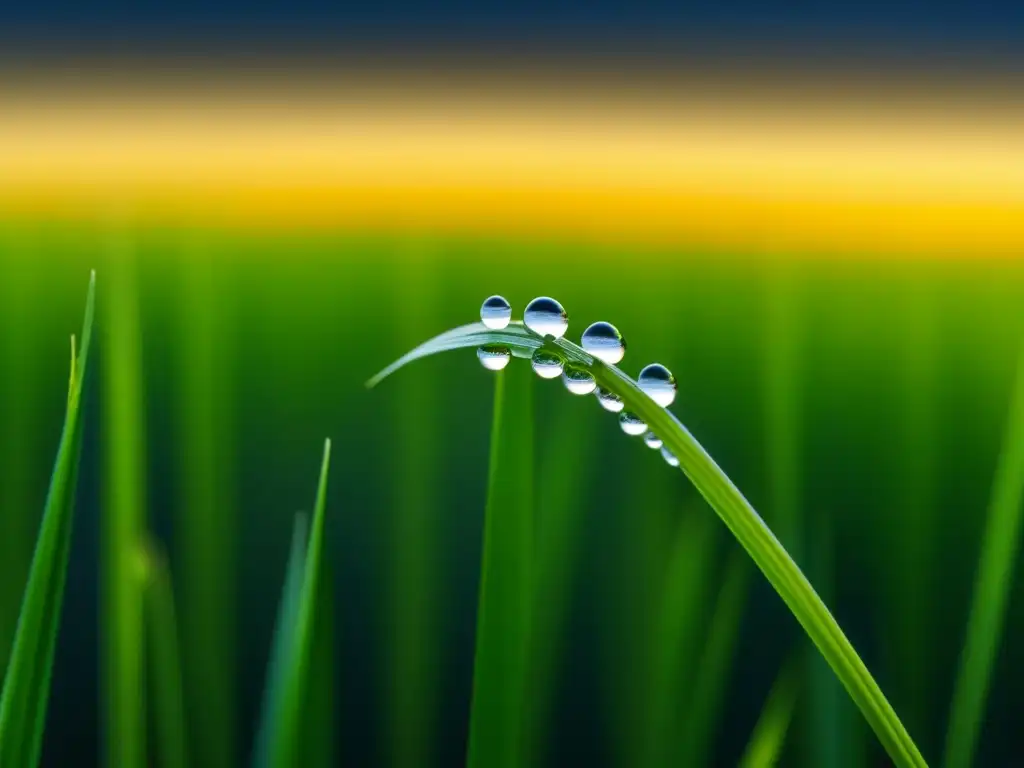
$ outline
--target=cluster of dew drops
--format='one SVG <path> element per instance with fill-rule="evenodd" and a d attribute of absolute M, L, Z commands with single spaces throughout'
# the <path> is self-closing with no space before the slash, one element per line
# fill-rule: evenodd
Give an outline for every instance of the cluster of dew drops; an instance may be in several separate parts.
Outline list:
<path fill-rule="evenodd" d="M 645 446 L 659 451 L 669 466 L 678 467 L 679 461 L 637 415 L 624 411 L 624 403 L 618 396 L 597 386 L 593 375 L 585 368 L 565 363 L 558 354 L 540 347 L 533 353 L 531 364 L 536 374 L 544 379 L 561 378 L 567 390 L 576 395 L 594 394 L 602 407 L 609 412 L 618 413 L 620 426 L 628 436 L 643 436 Z M 523 321 L 527 328 L 543 337 L 549 335 L 557 339 L 565 335 L 568 328 L 568 316 L 561 304 L 550 297 L 539 297 L 532 300 L 525 309 Z M 581 346 L 588 354 L 614 366 L 624 358 L 627 343 L 616 327 L 606 321 L 592 323 L 582 334 Z M 642 368 L 637 380 L 638 387 L 659 405 L 667 408 L 675 399 L 677 386 L 675 378 L 668 369 L 656 362 Z M 511 321 L 512 311 L 509 301 L 495 294 L 484 301 L 481 308 L 481 321 L 489 330 L 505 329 Z M 511 351 L 506 345 L 484 345 L 477 350 L 478 360 L 487 370 L 498 371 L 506 367 L 511 359 Z"/>

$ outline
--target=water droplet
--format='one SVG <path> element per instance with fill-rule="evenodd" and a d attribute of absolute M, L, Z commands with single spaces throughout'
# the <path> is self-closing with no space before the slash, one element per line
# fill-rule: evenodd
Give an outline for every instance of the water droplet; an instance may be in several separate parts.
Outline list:
<path fill-rule="evenodd" d="M 581 346 L 589 354 L 609 364 L 616 364 L 623 359 L 626 349 L 625 341 L 621 334 L 615 326 L 603 321 L 595 322 L 585 330 L 581 338 Z"/>
<path fill-rule="evenodd" d="M 655 433 L 648 431 L 644 436 L 644 441 L 647 446 L 652 449 L 658 449 L 662 447 L 663 441 Z"/>
<path fill-rule="evenodd" d="M 562 337 L 566 332 L 568 325 L 568 317 L 560 303 L 550 297 L 537 297 L 527 305 L 524 315 L 524 323 L 532 331 L 542 336 L 550 335 L 556 338 Z"/>
<path fill-rule="evenodd" d="M 618 413 L 622 411 L 624 407 L 623 400 L 613 393 L 602 388 L 598 387 L 595 394 L 601 406 L 606 410 L 613 413 Z"/>
<path fill-rule="evenodd" d="M 593 393 L 597 385 L 593 376 L 588 370 L 577 366 L 569 365 L 565 367 L 562 378 L 566 388 L 569 392 L 579 395 L 585 395 Z"/>
<path fill-rule="evenodd" d="M 481 321 L 488 328 L 494 330 L 500 330 L 505 328 L 509 325 L 511 318 L 511 307 L 508 301 L 500 295 L 493 295 L 486 299 L 481 306 Z"/>
<path fill-rule="evenodd" d="M 677 457 L 663 445 L 661 449 L 661 453 L 666 463 L 673 467 L 679 467 L 680 463 Z"/>
<path fill-rule="evenodd" d="M 561 375 L 563 370 L 563 361 L 558 355 L 548 350 L 539 347 L 533 354 L 531 362 L 533 370 L 543 379 L 554 379 Z"/>
<path fill-rule="evenodd" d="M 637 380 L 638 386 L 661 407 L 668 407 L 675 399 L 677 387 L 675 378 L 669 370 L 660 364 L 653 363 L 642 369 Z"/>
<path fill-rule="evenodd" d="M 623 412 L 620 416 L 620 425 L 622 429 L 627 435 L 634 436 L 638 436 L 647 431 L 647 425 L 637 416 L 630 412 Z"/>
<path fill-rule="evenodd" d="M 499 345 L 486 345 L 478 348 L 477 353 L 478 359 L 485 369 L 493 371 L 499 371 L 505 368 L 508 364 L 511 358 L 511 353 L 508 347 Z"/>

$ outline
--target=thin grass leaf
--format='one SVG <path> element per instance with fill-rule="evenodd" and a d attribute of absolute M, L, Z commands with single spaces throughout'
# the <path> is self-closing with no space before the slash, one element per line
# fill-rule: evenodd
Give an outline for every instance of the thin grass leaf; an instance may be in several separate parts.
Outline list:
<path fill-rule="evenodd" d="M 1024 486 L 1024 352 L 1019 359 L 1003 444 L 994 480 L 962 655 L 952 703 L 944 759 L 945 768 L 965 768 L 971 764 L 984 714 L 985 702 L 1005 620 L 1007 602 L 1013 583 L 1013 567 L 1019 544 Z"/>
<path fill-rule="evenodd" d="M 155 753 L 159 768 L 185 768 L 189 766 L 178 628 L 173 590 L 166 558 L 151 541 L 140 546 L 139 554 L 144 584 L 144 603 L 154 708 L 153 714 L 156 736 Z"/>
<path fill-rule="evenodd" d="M 532 375 L 528 369 L 518 366 L 497 374 L 490 451 L 490 462 L 479 597 L 468 754 L 467 763 L 472 768 L 502 768 L 522 765 L 525 671 L 527 661 L 532 578 L 531 557 L 533 502 Z"/>
<path fill-rule="evenodd" d="M 671 412 L 659 406 L 642 391 L 634 381 L 619 369 L 595 359 L 567 339 L 541 339 L 517 322 L 502 331 L 486 331 L 481 324 L 474 324 L 450 331 L 420 346 L 370 380 L 367 386 L 373 386 L 408 362 L 441 351 L 496 343 L 508 345 L 520 356 L 527 356 L 540 345 L 559 353 L 570 362 L 589 369 L 599 385 L 621 397 L 628 409 L 640 417 L 664 442 L 667 448 L 679 459 L 681 468 L 762 571 L 831 666 L 869 723 L 889 755 L 898 766 L 922 766 L 926 764 L 918 749 L 861 659 L 805 576 L 751 505 L 695 438 Z"/>
<path fill-rule="evenodd" d="M 0 766 L 35 766 L 39 762 L 50 687 L 50 683 L 71 542 L 75 492 L 84 425 L 82 394 L 87 373 L 95 306 L 95 272 L 90 275 L 83 326 L 81 353 L 73 358 L 66 415 L 33 559 L 0 701 Z"/>
<path fill-rule="evenodd" d="M 800 666 L 794 660 L 802 657 L 801 653 L 784 666 L 773 686 L 739 764 L 740 768 L 770 768 L 777 764 L 782 751 L 792 718 L 797 698 Z"/>
<path fill-rule="evenodd" d="M 331 445 L 328 439 L 325 444 L 312 522 L 307 543 L 303 546 L 304 537 L 302 526 L 297 522 L 269 671 L 263 709 L 263 718 L 254 755 L 254 765 L 278 768 L 302 764 L 300 757 L 306 749 L 302 739 L 310 732 L 305 718 L 308 708 L 318 615 L 322 613 L 318 605 L 327 592 L 324 582 L 323 560 L 326 498 Z M 296 591 L 295 578 L 301 579 Z M 283 627 L 281 620 L 288 621 Z"/>

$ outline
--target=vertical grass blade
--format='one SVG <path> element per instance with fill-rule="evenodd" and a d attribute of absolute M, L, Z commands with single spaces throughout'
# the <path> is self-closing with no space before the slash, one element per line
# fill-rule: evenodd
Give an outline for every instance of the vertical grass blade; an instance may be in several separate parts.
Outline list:
<path fill-rule="evenodd" d="M 750 569 L 745 559 L 738 551 L 729 561 L 716 601 L 705 644 L 692 685 L 692 699 L 681 722 L 677 724 L 681 757 L 671 763 L 677 765 L 711 765 L 710 748 L 721 709 L 738 636 L 749 584 Z"/>
<path fill-rule="evenodd" d="M 649 681 L 645 764 L 653 767 L 671 764 L 674 753 L 678 746 L 678 730 L 680 715 L 689 699 L 691 675 L 696 672 L 696 662 L 704 635 L 704 606 L 707 599 L 710 566 L 713 561 L 713 518 L 699 501 L 681 522 L 670 558 L 663 589 L 662 601 L 651 636 Z"/>
<path fill-rule="evenodd" d="M 1024 351 L 1019 358 L 1000 458 L 996 470 L 983 539 L 963 651 L 950 714 L 944 761 L 945 768 L 965 768 L 971 764 L 984 714 L 985 702 L 1004 624 L 1007 601 L 1013 584 L 1014 561 L 1019 546 L 1024 480 Z"/>
<path fill-rule="evenodd" d="M 111 291 L 102 318 L 106 348 L 102 357 L 106 384 L 103 390 L 105 461 L 104 526 L 101 552 L 103 567 L 103 686 L 106 714 L 105 763 L 112 768 L 141 768 L 145 761 L 146 720 L 143 691 L 143 608 L 142 583 L 137 577 L 138 545 L 145 531 L 146 485 L 145 416 L 139 310 L 133 254 L 120 244 L 110 254 Z"/>
<path fill-rule="evenodd" d="M 791 661 L 784 667 L 773 685 L 740 763 L 740 768 L 772 768 L 779 760 L 796 704 L 799 678 L 797 664 Z M 804 654 L 798 654 L 796 658 L 802 658 Z"/>
<path fill-rule="evenodd" d="M 189 765 L 180 658 L 179 635 L 173 590 L 166 559 L 151 542 L 140 547 L 145 585 L 144 597 L 147 643 L 153 700 L 153 719 L 156 737 L 155 752 L 158 768 L 185 768 Z"/>
<path fill-rule="evenodd" d="M 479 596 L 471 714 L 467 764 L 473 768 L 501 768 L 521 765 L 525 674 L 531 599 L 531 555 L 533 504 L 532 373 L 528 366 L 512 366 L 496 375 L 495 401 L 490 450 L 490 461 Z"/>
<path fill-rule="evenodd" d="M 324 553 L 326 496 L 330 458 L 330 440 L 325 443 L 313 515 L 307 543 L 300 523 L 296 526 L 268 674 L 263 711 L 263 719 L 254 756 L 254 765 L 269 768 L 285 768 L 295 765 L 320 764 L 320 756 L 314 761 L 310 760 L 305 739 L 309 737 L 311 725 L 308 716 L 310 692 L 314 689 L 311 676 L 322 672 L 313 668 L 318 618 L 325 616 L 320 604 L 330 593 L 325 581 Z M 323 723 L 314 723 L 317 728 Z"/>
<path fill-rule="evenodd" d="M 66 414 L 44 511 L 0 700 L 0 766 L 34 766 L 38 764 L 47 709 L 51 676 L 71 542 L 74 502 L 84 423 L 82 392 L 87 373 L 95 304 L 95 273 L 89 282 L 83 326 L 81 352 L 77 357 L 72 352 L 72 368 Z"/>
<path fill-rule="evenodd" d="M 176 437 L 177 459 L 175 530 L 176 552 L 182 555 L 175 563 L 183 641 L 182 658 L 189 727 L 193 738 L 193 760 L 196 768 L 228 768 L 239 763 L 236 741 L 236 634 L 238 522 L 233 488 L 234 458 L 230 409 L 230 340 L 226 323 L 226 292 L 218 290 L 216 255 L 209 250 L 215 246 L 198 237 L 181 249 L 181 289 L 176 296 L 179 325 Z"/>

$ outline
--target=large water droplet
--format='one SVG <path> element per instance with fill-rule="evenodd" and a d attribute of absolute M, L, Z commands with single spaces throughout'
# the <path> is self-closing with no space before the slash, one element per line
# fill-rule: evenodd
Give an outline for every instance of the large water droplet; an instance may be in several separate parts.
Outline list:
<path fill-rule="evenodd" d="M 511 353 L 508 347 L 499 345 L 486 345 L 478 348 L 477 353 L 478 359 L 485 369 L 493 371 L 499 371 L 505 368 L 508 364 L 511 358 Z"/>
<path fill-rule="evenodd" d="M 537 297 L 528 304 L 524 313 L 524 323 L 532 331 L 542 336 L 550 335 L 556 338 L 562 337 L 566 332 L 568 325 L 567 315 L 560 303 L 550 297 Z"/>
<path fill-rule="evenodd" d="M 613 413 L 618 413 L 622 411 L 624 407 L 622 399 L 613 393 L 602 388 L 598 387 L 595 394 L 601 406 L 606 410 Z"/>
<path fill-rule="evenodd" d="M 627 435 L 634 436 L 638 436 L 647 431 L 647 425 L 637 416 L 630 412 L 623 412 L 620 416 L 620 425 L 622 429 Z"/>
<path fill-rule="evenodd" d="M 572 365 L 567 365 L 564 370 L 562 378 L 566 388 L 569 392 L 579 395 L 586 395 L 594 392 L 597 385 L 593 376 L 587 369 Z"/>
<path fill-rule="evenodd" d="M 655 433 L 648 431 L 644 436 L 644 441 L 647 446 L 652 449 L 658 449 L 662 447 L 663 441 Z"/>
<path fill-rule="evenodd" d="M 625 341 L 621 334 L 615 326 L 603 321 L 595 322 L 585 330 L 581 338 L 581 346 L 586 352 L 608 364 L 616 364 L 623 359 L 626 349 Z"/>
<path fill-rule="evenodd" d="M 680 463 L 677 457 L 672 452 L 668 450 L 667 446 L 662 446 L 661 453 L 666 463 L 673 467 L 679 467 Z"/>
<path fill-rule="evenodd" d="M 539 347 L 533 354 L 531 362 L 533 370 L 543 379 L 553 379 L 562 374 L 563 368 L 563 361 L 558 355 L 548 350 Z"/>
<path fill-rule="evenodd" d="M 675 399 L 677 387 L 675 378 L 669 370 L 660 364 L 653 363 L 642 369 L 637 380 L 638 386 L 659 405 L 667 408 Z"/>
<path fill-rule="evenodd" d="M 494 295 L 487 298 L 483 303 L 481 307 L 481 321 L 488 328 L 494 330 L 498 330 L 506 328 L 509 324 L 511 319 L 511 307 L 508 301 L 500 295 Z"/>

